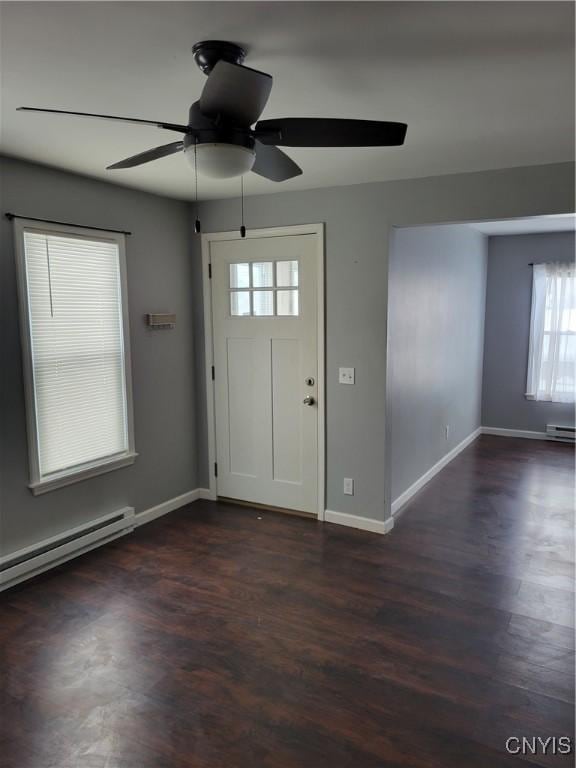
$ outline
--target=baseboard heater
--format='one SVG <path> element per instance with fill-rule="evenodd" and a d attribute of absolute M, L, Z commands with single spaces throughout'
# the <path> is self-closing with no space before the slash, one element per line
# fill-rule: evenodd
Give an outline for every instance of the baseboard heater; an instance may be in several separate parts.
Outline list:
<path fill-rule="evenodd" d="M 20 550 L 0 558 L 0 591 L 12 586 L 67 561 L 133 530 L 135 525 L 135 510 L 131 507 L 126 507 L 106 515 Z"/>
<path fill-rule="evenodd" d="M 576 434 L 576 429 L 573 427 L 564 426 L 548 424 L 546 427 L 546 436 L 550 439 L 566 442 L 575 442 Z"/>

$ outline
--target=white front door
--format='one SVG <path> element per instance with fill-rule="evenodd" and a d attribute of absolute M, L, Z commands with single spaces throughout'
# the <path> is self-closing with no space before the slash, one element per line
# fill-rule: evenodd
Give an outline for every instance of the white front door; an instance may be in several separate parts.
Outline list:
<path fill-rule="evenodd" d="M 312 513 L 318 512 L 318 272 L 318 236 L 314 234 L 255 237 L 230 240 L 213 240 L 209 242 L 211 269 L 216 439 L 217 491 L 219 496 Z"/>

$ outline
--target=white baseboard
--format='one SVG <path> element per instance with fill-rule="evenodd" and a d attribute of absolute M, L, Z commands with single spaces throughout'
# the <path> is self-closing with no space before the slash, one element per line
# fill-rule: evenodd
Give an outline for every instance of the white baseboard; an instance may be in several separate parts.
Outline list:
<path fill-rule="evenodd" d="M 444 456 L 398 497 L 392 503 L 391 507 L 392 515 L 397 515 L 413 496 L 437 474 L 463 450 L 475 440 L 484 431 L 484 427 L 479 427 Z"/>
<path fill-rule="evenodd" d="M 168 500 L 135 515 L 135 525 L 138 526 L 145 524 L 188 504 L 200 499 L 207 499 L 211 498 L 209 489 L 198 488 Z"/>
<path fill-rule="evenodd" d="M 544 440 L 550 440 L 550 437 L 544 432 L 521 430 L 483 426 L 478 428 L 447 454 L 416 481 L 393 502 L 391 508 L 393 516 L 398 515 L 403 508 L 412 497 L 427 483 L 451 461 L 463 450 L 481 434 L 509 437 Z"/>
<path fill-rule="evenodd" d="M 324 522 L 333 523 L 376 533 L 381 534 L 387 534 L 393 529 L 394 522 L 393 518 L 389 518 L 385 521 L 381 521 L 340 512 L 328 510 L 325 510 L 324 517 Z"/>
<path fill-rule="evenodd" d="M 211 499 L 210 489 L 198 488 L 164 502 L 138 514 L 131 508 L 124 508 L 117 513 L 112 513 L 104 517 L 112 517 L 123 512 L 128 518 L 111 525 L 105 534 L 98 532 L 89 532 L 81 540 L 65 544 L 36 557 L 32 560 L 15 566 L 0 574 L 0 591 L 49 570 L 132 531 L 137 527 L 150 522 L 164 515 L 199 499 Z M 17 556 L 22 556 L 34 549 L 53 543 L 57 537 L 53 538 L 0 558 L 0 566 Z M 100 522 L 106 518 L 99 518 L 70 531 L 75 534 L 85 528 L 89 529 L 95 523 Z"/>
<path fill-rule="evenodd" d="M 550 439 L 547 434 L 543 432 L 520 430 L 492 427 L 482 427 L 482 434 L 508 437 L 512 437 L 532 439 L 546 440 Z"/>

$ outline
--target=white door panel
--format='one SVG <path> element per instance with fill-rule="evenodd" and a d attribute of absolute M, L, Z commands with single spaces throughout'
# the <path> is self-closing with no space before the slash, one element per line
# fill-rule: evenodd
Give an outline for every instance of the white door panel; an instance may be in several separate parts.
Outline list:
<path fill-rule="evenodd" d="M 272 339 L 271 356 L 272 386 L 273 462 L 272 472 L 274 480 L 296 483 L 302 483 L 302 448 L 301 441 L 295 438 L 298 432 L 301 436 L 303 430 L 302 419 L 303 414 L 302 401 L 300 394 L 302 388 L 299 374 L 302 369 L 300 342 L 296 339 Z"/>
<path fill-rule="evenodd" d="M 316 513 L 318 501 L 318 387 L 317 354 L 318 344 L 317 281 L 318 277 L 317 242 L 315 234 L 210 241 L 210 255 L 212 274 L 212 308 L 215 379 L 216 452 L 218 467 L 218 495 L 275 506 Z M 315 400 L 313 406 L 303 404 L 307 395 Z"/>
<path fill-rule="evenodd" d="M 257 395 L 257 388 L 254 374 L 256 369 L 256 345 L 253 338 L 228 338 L 227 343 L 228 404 L 229 416 L 229 457 L 230 471 L 235 474 L 255 477 L 257 474 L 258 458 L 256 454 L 257 438 L 257 424 L 252 415 L 258 410 Z"/>

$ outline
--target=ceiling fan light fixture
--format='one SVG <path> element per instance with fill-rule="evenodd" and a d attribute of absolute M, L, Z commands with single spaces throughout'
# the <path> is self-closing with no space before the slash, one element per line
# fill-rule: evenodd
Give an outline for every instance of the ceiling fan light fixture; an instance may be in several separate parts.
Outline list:
<path fill-rule="evenodd" d="M 254 149 L 234 144 L 216 142 L 214 143 L 201 143 L 196 145 L 196 156 L 198 173 L 211 178 L 230 178 L 244 175 L 250 171 L 254 165 L 256 153 Z M 186 149 L 187 157 L 193 168 L 195 164 L 195 148 L 193 144 Z"/>

